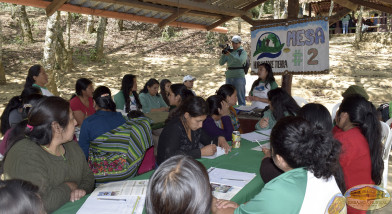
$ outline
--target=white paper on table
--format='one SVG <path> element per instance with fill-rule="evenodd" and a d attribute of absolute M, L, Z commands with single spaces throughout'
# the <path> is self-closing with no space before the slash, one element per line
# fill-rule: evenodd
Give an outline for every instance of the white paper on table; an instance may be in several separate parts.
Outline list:
<path fill-rule="evenodd" d="M 147 180 L 129 180 L 114 182 L 103 184 L 97 187 L 90 196 L 108 197 L 126 195 L 142 196 L 146 195 L 147 188 L 148 182 L 149 180 L 145 179 Z"/>
<path fill-rule="evenodd" d="M 221 184 L 213 183 L 211 183 L 212 191 L 213 196 L 219 199 L 229 200 L 233 198 L 242 188 L 238 187 Z"/>
<path fill-rule="evenodd" d="M 237 171 L 218 168 L 210 167 L 207 171 L 209 175 L 210 183 L 215 183 L 238 187 L 243 187 L 253 179 L 257 175 L 254 173 L 249 173 Z"/>
<path fill-rule="evenodd" d="M 254 142 L 255 141 L 266 141 L 270 139 L 270 137 L 266 135 L 259 133 L 255 131 L 253 132 L 248 133 L 244 134 L 241 134 L 241 139 L 246 139 L 246 140 Z"/>
<path fill-rule="evenodd" d="M 235 107 L 235 109 L 243 111 L 251 111 L 257 107 L 253 106 L 244 106 L 240 105 L 242 106 Z"/>
<path fill-rule="evenodd" d="M 266 130 L 256 130 L 256 132 L 269 136 L 271 135 L 271 133 L 272 129 L 268 129 Z"/>
<path fill-rule="evenodd" d="M 267 143 L 263 144 L 261 146 L 259 145 L 251 149 L 252 150 L 258 151 L 262 151 L 262 148 L 265 148 L 270 149 L 270 143 Z"/>
<path fill-rule="evenodd" d="M 114 213 L 119 214 L 142 214 L 145 202 L 145 196 L 129 196 L 113 197 L 104 199 L 100 199 L 95 196 L 90 196 L 78 211 L 77 214 L 110 214 Z"/>
<path fill-rule="evenodd" d="M 225 154 L 225 150 L 221 147 L 217 147 L 217 151 L 214 155 L 208 156 L 202 156 L 202 158 L 212 159 L 216 159 L 215 158 Z"/>

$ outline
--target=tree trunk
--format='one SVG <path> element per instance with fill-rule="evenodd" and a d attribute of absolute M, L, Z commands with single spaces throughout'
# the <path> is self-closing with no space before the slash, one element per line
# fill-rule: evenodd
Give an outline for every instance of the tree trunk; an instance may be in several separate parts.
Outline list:
<path fill-rule="evenodd" d="M 90 33 L 90 34 L 94 32 L 94 16 L 92 15 L 88 15 L 87 20 L 86 33 Z"/>
<path fill-rule="evenodd" d="M 259 9 L 259 14 L 257 19 L 260 20 L 263 14 L 264 10 L 264 3 L 262 3 Z"/>
<path fill-rule="evenodd" d="M 283 14 L 282 13 L 279 13 L 283 15 L 280 16 L 282 17 L 280 18 L 287 19 L 288 15 L 288 0 L 283 0 Z M 281 7 L 281 9 L 280 12 L 282 9 Z"/>
<path fill-rule="evenodd" d="M 15 20 L 17 12 L 17 6 L 18 5 L 14 4 L 9 5 L 11 6 L 11 17 L 14 21 Z"/>
<path fill-rule="evenodd" d="M 67 23 L 67 29 L 66 27 L 67 33 L 67 38 L 66 57 L 65 68 L 65 72 L 68 73 L 72 70 L 73 64 L 72 58 L 73 54 L 73 50 L 71 46 L 71 29 L 72 17 L 71 13 L 68 12 Z"/>
<path fill-rule="evenodd" d="M 242 18 L 238 17 L 238 34 L 241 34 L 241 19 Z"/>
<path fill-rule="evenodd" d="M 23 40 L 26 43 L 31 43 L 34 41 L 32 35 L 30 23 L 28 17 L 27 18 L 26 7 L 24 6 L 20 6 L 19 4 L 17 13 L 18 15 L 19 21 L 22 32 Z"/>
<path fill-rule="evenodd" d="M 360 9 L 359 14 L 358 12 L 358 17 L 356 27 L 355 41 L 355 45 L 358 49 L 359 47 L 359 43 L 362 39 L 362 20 L 363 8 L 365 7 L 361 6 Z"/>
<path fill-rule="evenodd" d="M 49 81 L 47 85 L 48 89 L 55 95 L 59 94 L 57 90 L 56 81 L 55 60 L 55 54 L 57 39 L 57 34 L 56 32 L 59 20 L 60 20 L 60 12 L 55 12 L 52 16 L 48 17 L 48 19 L 46 29 L 45 42 L 44 46 L 43 65 L 49 78 Z"/>
<path fill-rule="evenodd" d="M 118 20 L 117 22 L 118 26 L 118 30 L 121 31 L 125 30 L 124 29 L 123 22 L 123 20 Z"/>
<path fill-rule="evenodd" d="M 103 50 L 104 50 L 103 46 L 104 42 L 104 37 L 106 29 L 107 22 L 107 18 L 103 17 L 100 18 L 100 23 L 97 32 L 97 38 L 95 46 L 95 58 L 96 60 L 100 60 L 103 59 L 104 55 Z"/>
<path fill-rule="evenodd" d="M 329 18 L 332 14 L 334 6 L 334 2 L 331 0 L 329 14 Z"/>
<path fill-rule="evenodd" d="M 274 19 L 279 19 L 280 17 L 280 0 L 274 0 Z"/>
<path fill-rule="evenodd" d="M 2 44 L 3 40 L 2 31 L 2 24 L 0 19 L 0 85 L 2 85 L 6 84 L 6 79 L 5 74 L 4 67 L 2 59 L 3 58 L 2 51 Z"/>

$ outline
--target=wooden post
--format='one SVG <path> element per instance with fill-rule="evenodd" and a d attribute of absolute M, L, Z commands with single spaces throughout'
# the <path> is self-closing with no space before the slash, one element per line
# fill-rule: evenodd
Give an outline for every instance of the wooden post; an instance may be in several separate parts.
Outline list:
<path fill-rule="evenodd" d="M 291 0 L 289 1 L 288 2 L 288 19 L 296 19 L 298 18 L 299 6 L 299 0 Z M 288 74 L 286 71 L 282 76 L 282 82 L 281 86 L 287 93 L 291 95 L 292 78 L 293 76 L 292 74 Z"/>

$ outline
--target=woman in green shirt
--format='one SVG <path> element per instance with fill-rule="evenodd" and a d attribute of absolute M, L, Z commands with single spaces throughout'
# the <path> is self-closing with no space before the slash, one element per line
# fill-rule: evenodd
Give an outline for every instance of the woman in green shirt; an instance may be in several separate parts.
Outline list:
<path fill-rule="evenodd" d="M 284 173 L 267 183 L 259 193 L 247 203 L 239 205 L 234 202 L 223 200 L 213 200 L 213 204 L 212 208 L 214 214 L 265 214 L 295 214 L 318 213 L 323 214 L 330 206 L 335 206 L 337 202 L 345 210 L 345 201 L 334 200 L 335 197 L 343 197 L 337 183 L 341 183 L 345 181 L 335 180 L 334 175 L 339 173 L 339 157 L 341 150 L 341 146 L 339 142 L 333 138 L 332 134 L 315 129 L 309 122 L 300 117 L 287 117 L 280 120 L 272 130 L 270 140 L 273 161 Z M 333 201 L 332 205 L 328 203 Z"/>
<path fill-rule="evenodd" d="M 168 111 L 169 109 L 168 105 L 166 104 L 161 95 L 158 94 L 159 84 L 157 80 L 152 78 L 148 80 L 144 87 L 140 92 L 139 98 L 142 105 L 142 108 L 144 113 L 155 112 L 159 112 Z"/>

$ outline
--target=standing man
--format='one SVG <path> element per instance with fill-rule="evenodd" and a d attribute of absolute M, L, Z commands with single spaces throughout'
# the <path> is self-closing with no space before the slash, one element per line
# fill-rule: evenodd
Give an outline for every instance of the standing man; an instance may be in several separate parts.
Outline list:
<path fill-rule="evenodd" d="M 219 62 L 220 65 L 224 65 L 227 61 L 227 71 L 225 72 L 226 78 L 226 84 L 231 84 L 236 88 L 238 100 L 238 105 L 246 105 L 245 100 L 245 86 L 246 82 L 245 77 L 244 68 L 247 58 L 247 53 L 241 46 L 241 37 L 237 35 L 232 37 L 232 44 L 233 48 L 232 51 L 227 51 L 223 50 Z"/>

